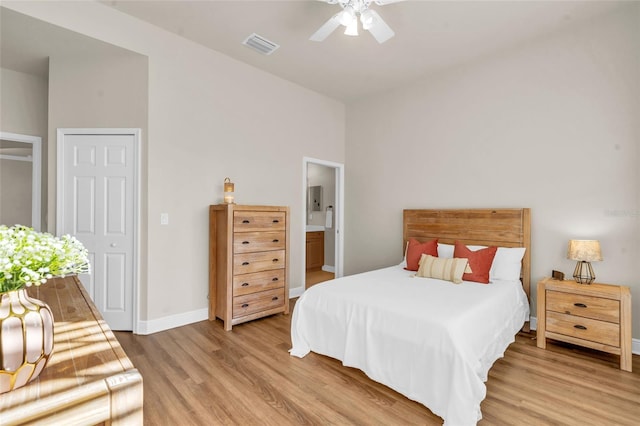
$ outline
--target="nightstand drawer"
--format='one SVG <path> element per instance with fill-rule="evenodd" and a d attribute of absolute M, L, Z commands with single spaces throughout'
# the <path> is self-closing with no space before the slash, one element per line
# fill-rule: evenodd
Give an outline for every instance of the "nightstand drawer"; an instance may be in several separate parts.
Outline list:
<path fill-rule="evenodd" d="M 570 315 L 551 311 L 546 311 L 546 330 L 552 332 L 574 337 L 615 347 L 620 347 L 620 329 L 618 324 Z"/>
<path fill-rule="evenodd" d="M 547 311 L 551 311 L 583 317 L 588 318 L 605 321 L 617 324 L 620 322 L 620 302 L 616 300 L 578 294 L 565 293 L 557 291 L 547 290 L 546 297 L 546 307 Z"/>

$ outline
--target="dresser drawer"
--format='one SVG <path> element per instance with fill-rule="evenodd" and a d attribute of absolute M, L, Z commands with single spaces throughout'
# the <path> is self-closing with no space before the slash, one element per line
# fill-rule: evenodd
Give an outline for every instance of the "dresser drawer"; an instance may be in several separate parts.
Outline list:
<path fill-rule="evenodd" d="M 274 231 L 284 231 L 286 228 L 286 216 L 285 212 L 271 211 L 236 211 L 234 214 L 234 232 Z"/>
<path fill-rule="evenodd" d="M 278 231 L 274 232 L 252 232 L 234 233 L 234 253 L 245 253 L 262 251 L 279 250 L 285 249 L 286 237 L 284 231 Z"/>
<path fill-rule="evenodd" d="M 234 266 L 233 275 L 239 275 L 268 270 L 279 269 L 285 268 L 286 261 L 285 256 L 285 250 L 277 250 L 273 251 L 252 253 L 243 253 L 235 255 L 233 261 Z"/>
<path fill-rule="evenodd" d="M 278 288 L 280 289 L 269 290 L 236 297 L 233 298 L 233 318 L 237 318 L 259 312 L 281 307 L 284 308 L 285 298 L 284 288 Z"/>
<path fill-rule="evenodd" d="M 620 323 L 620 302 L 617 300 L 578 294 L 574 294 L 548 290 L 546 294 L 546 310 L 573 315 L 615 323 Z"/>
<path fill-rule="evenodd" d="M 284 269 L 275 269 L 277 270 L 272 270 L 233 276 L 233 295 L 236 296 L 242 295 L 279 288 L 285 286 L 285 276 Z"/>
<path fill-rule="evenodd" d="M 574 337 L 615 347 L 620 347 L 620 329 L 618 324 L 555 312 L 546 311 L 546 329 L 547 331 Z"/>

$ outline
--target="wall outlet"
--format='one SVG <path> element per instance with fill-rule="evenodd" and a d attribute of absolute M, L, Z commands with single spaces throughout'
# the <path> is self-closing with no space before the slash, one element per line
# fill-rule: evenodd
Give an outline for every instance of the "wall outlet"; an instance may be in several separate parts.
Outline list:
<path fill-rule="evenodd" d="M 160 224 L 163 225 L 168 225 L 169 223 L 169 214 L 167 213 L 161 213 L 160 220 Z"/>

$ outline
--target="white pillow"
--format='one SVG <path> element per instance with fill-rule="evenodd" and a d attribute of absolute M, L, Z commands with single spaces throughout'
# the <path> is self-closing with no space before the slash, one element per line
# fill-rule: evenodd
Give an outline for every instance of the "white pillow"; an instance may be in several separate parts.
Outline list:
<path fill-rule="evenodd" d="M 503 247 L 498 247 L 489 274 L 490 281 L 499 280 L 505 280 L 514 281 L 520 279 L 521 267 L 521 262 L 526 250 L 524 247 L 509 248 Z M 445 258 L 452 258 L 454 251 L 454 245 L 438 243 L 438 256 Z M 475 251 L 485 248 L 487 246 L 467 246 L 470 250 Z"/>
<path fill-rule="evenodd" d="M 404 256 L 402 262 L 398 265 L 406 269 L 407 265 L 406 257 L 408 249 L 409 244 L 408 240 L 407 243 L 405 245 Z"/>
<path fill-rule="evenodd" d="M 438 257 L 443 258 L 453 258 L 454 250 L 454 245 L 438 243 Z"/>

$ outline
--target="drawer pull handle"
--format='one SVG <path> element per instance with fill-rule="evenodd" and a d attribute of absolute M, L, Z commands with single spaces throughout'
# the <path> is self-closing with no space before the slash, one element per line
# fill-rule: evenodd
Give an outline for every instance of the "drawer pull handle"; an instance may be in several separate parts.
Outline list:
<path fill-rule="evenodd" d="M 278 296 L 274 296 L 272 299 L 272 301 L 274 301 L 278 300 Z"/>
<path fill-rule="evenodd" d="M 240 285 L 244 287 L 249 286 L 249 284 L 250 283 L 245 282 Z"/>
<path fill-rule="evenodd" d="M 587 306 L 586 304 L 580 303 L 574 303 L 574 306 L 582 308 L 586 308 Z"/>
<path fill-rule="evenodd" d="M 271 242 L 276 243 L 280 242 L 279 241 L 278 239 L 275 239 Z"/>
<path fill-rule="evenodd" d="M 248 241 L 244 241 L 243 240 L 242 244 L 246 245 L 251 243 Z"/>
<path fill-rule="evenodd" d="M 279 220 L 275 219 L 271 222 L 274 223 L 279 223 Z"/>
<path fill-rule="evenodd" d="M 246 308 L 250 305 L 246 303 L 244 305 L 243 303 L 241 307 L 244 308 Z"/>
<path fill-rule="evenodd" d="M 242 266 L 246 266 L 249 265 L 249 262 L 244 262 L 243 261 Z"/>
<path fill-rule="evenodd" d="M 275 258 L 271 261 L 276 262 L 280 261 L 278 260 L 280 259 Z"/>
<path fill-rule="evenodd" d="M 275 277 L 271 280 L 273 281 L 275 281 L 273 282 L 280 280 L 276 277 Z"/>
<path fill-rule="evenodd" d="M 245 219 L 245 220 L 242 221 L 243 224 L 249 224 L 250 222 L 250 221 Z"/>
<path fill-rule="evenodd" d="M 574 325 L 574 328 L 582 330 L 587 330 L 587 327 L 586 327 L 582 325 Z"/>

